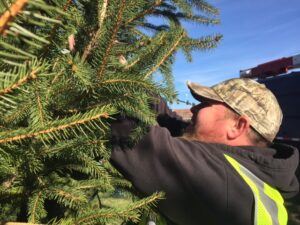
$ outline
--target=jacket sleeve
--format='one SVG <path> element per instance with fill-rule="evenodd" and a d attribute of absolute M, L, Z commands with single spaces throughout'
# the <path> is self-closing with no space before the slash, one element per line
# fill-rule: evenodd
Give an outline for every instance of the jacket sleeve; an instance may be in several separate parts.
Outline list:
<path fill-rule="evenodd" d="M 159 126 L 164 127 L 168 129 L 172 136 L 181 136 L 183 133 L 185 129 L 189 124 L 189 122 L 183 121 L 181 117 L 170 109 L 167 104 L 161 97 L 157 97 L 157 101 L 153 101 L 151 105 L 150 103 L 150 108 L 156 113 L 157 117 L 157 122 Z"/>
<path fill-rule="evenodd" d="M 149 132 L 132 148 L 115 143 L 112 150 L 111 161 L 116 168 L 128 179 L 132 182 L 135 187 L 142 195 L 146 196 L 158 191 L 164 191 L 167 198 L 159 203 L 159 209 L 165 216 L 179 224 L 199 224 L 197 220 L 200 211 L 205 214 L 212 213 L 210 209 L 215 208 L 217 212 L 219 207 L 224 209 L 226 202 L 226 196 L 223 192 L 223 187 L 226 187 L 226 177 L 223 164 L 217 155 L 217 147 L 203 143 L 190 141 L 180 138 L 172 137 L 167 129 L 158 126 L 150 127 Z M 217 219 L 214 215 L 211 215 L 211 220 Z M 209 206 L 218 202 L 218 206 Z"/>

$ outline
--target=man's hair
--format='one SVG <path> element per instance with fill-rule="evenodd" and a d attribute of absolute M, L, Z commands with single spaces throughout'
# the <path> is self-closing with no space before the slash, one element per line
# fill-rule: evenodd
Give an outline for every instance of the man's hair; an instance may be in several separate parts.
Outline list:
<path fill-rule="evenodd" d="M 270 145 L 269 141 L 268 141 L 261 135 L 255 130 L 251 127 L 250 131 L 248 133 L 248 137 L 252 144 L 256 146 L 262 147 L 266 147 Z M 230 118 L 237 119 L 235 120 L 239 119 L 240 115 L 228 107 L 226 108 L 228 109 L 226 114 L 225 117 Z"/>
<path fill-rule="evenodd" d="M 248 136 L 251 142 L 256 146 L 262 147 L 266 147 L 270 145 L 271 143 L 268 141 L 255 130 L 251 127 L 251 129 L 248 134 Z"/>

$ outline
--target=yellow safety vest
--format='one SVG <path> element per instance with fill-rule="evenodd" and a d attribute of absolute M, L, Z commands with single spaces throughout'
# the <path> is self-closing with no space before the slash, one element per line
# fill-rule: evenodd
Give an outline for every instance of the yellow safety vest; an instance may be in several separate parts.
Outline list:
<path fill-rule="evenodd" d="M 288 215 L 286 209 L 284 205 L 284 201 L 280 193 L 273 187 L 264 182 L 243 166 L 233 158 L 227 154 L 223 154 L 228 161 L 243 179 L 251 189 L 254 196 L 255 202 L 254 225 L 287 225 Z"/>

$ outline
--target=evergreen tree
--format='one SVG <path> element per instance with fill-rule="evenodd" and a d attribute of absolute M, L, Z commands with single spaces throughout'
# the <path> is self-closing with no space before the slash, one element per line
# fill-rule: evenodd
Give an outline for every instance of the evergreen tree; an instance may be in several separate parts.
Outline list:
<path fill-rule="evenodd" d="M 135 191 L 109 163 L 109 122 L 117 113 L 134 117 L 140 120 L 136 135 L 149 125 L 155 123 L 155 115 L 148 106 L 156 94 L 173 101 L 177 94 L 174 90 L 171 66 L 174 61 L 175 52 L 181 49 L 191 61 L 191 50 L 206 50 L 216 46 L 222 36 L 216 34 L 196 39 L 190 38 L 181 21 L 193 22 L 206 25 L 219 23 L 217 16 L 219 11 L 204 0 L 36 0 L 0 0 L 0 127 L 0 221 L 27 221 L 33 223 L 86 224 L 125 224 L 127 220 L 136 223 L 142 214 L 164 196 L 159 192 L 147 198 L 141 199 L 134 197 L 122 207 L 103 204 L 102 194 L 113 193 L 120 190 L 134 196 Z M 146 221 L 145 214 L 140 221 Z"/>

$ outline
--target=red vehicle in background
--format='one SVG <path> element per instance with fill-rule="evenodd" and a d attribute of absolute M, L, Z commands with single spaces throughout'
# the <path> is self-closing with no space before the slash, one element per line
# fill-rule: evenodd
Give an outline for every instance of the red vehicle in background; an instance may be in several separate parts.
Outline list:
<path fill-rule="evenodd" d="M 277 142 L 281 142 L 296 146 L 300 150 L 300 70 L 297 71 L 297 68 L 300 68 L 300 54 L 290 57 L 286 57 L 272 61 L 261 64 L 249 69 L 241 70 L 240 73 L 240 77 L 257 79 L 257 81 L 266 85 L 274 94 L 277 98 L 283 112 L 283 119 L 281 127 L 277 136 L 275 140 Z M 293 71 L 289 73 L 289 70 L 295 70 Z"/>

